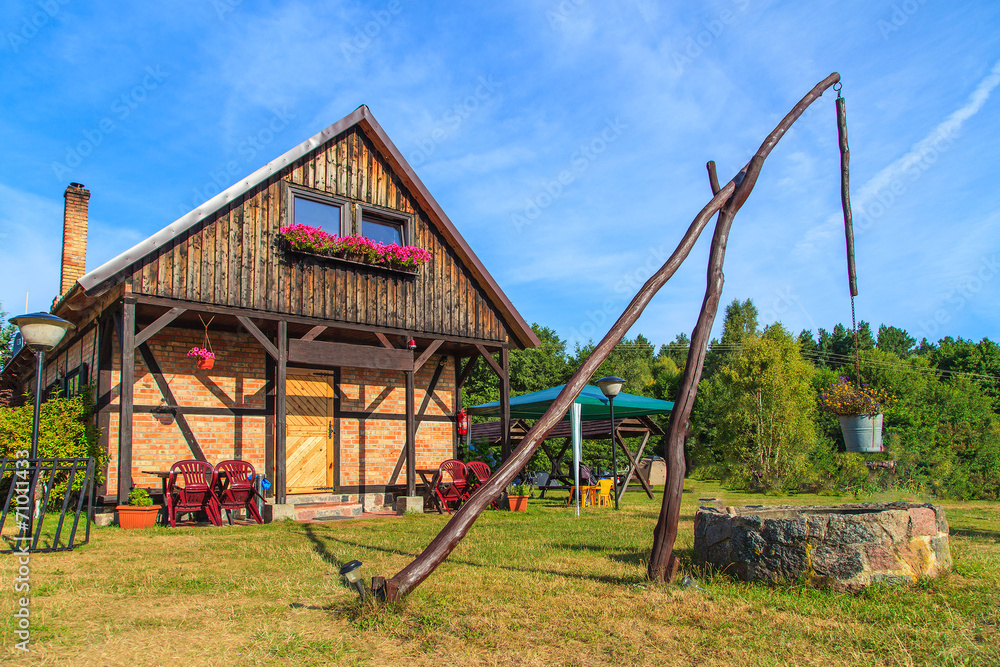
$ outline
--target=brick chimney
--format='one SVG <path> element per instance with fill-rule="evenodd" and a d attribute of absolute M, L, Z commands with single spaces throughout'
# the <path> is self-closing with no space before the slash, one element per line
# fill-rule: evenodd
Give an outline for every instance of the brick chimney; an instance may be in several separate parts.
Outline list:
<path fill-rule="evenodd" d="M 64 222 L 60 290 L 60 295 L 66 294 L 85 273 L 88 225 L 88 205 L 91 192 L 78 183 L 71 183 L 65 192 Z"/>

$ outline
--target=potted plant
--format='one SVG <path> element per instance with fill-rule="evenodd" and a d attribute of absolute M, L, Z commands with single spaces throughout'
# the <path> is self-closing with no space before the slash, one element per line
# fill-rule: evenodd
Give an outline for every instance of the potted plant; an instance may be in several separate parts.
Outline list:
<path fill-rule="evenodd" d="M 884 412 L 895 400 L 895 396 L 867 384 L 856 385 L 845 377 L 839 377 L 827 390 L 821 393 L 819 401 L 819 409 L 838 415 L 847 451 L 859 453 L 873 453 L 882 451 L 882 427 Z"/>
<path fill-rule="evenodd" d="M 527 508 L 527 500 L 531 490 L 530 485 L 525 483 L 516 483 L 508 486 L 507 491 L 509 506 L 510 511 L 519 511 L 524 512 Z"/>
<path fill-rule="evenodd" d="M 194 347 L 187 352 L 187 356 L 194 357 L 198 368 L 203 369 L 210 369 L 214 367 L 215 355 L 210 349 Z"/>
<path fill-rule="evenodd" d="M 338 258 L 367 265 L 383 267 L 412 273 L 432 258 L 429 252 L 417 246 L 403 246 L 396 244 L 384 244 L 362 236 L 342 236 L 332 235 L 319 228 L 301 224 L 295 224 L 279 228 L 279 233 L 286 244 L 293 251 Z"/>
<path fill-rule="evenodd" d="M 160 505 L 154 505 L 147 489 L 137 487 L 130 490 L 128 498 L 128 505 L 120 505 L 116 507 L 118 514 L 118 522 L 120 527 L 125 529 L 142 528 L 148 528 L 154 526 L 160 509 Z"/>

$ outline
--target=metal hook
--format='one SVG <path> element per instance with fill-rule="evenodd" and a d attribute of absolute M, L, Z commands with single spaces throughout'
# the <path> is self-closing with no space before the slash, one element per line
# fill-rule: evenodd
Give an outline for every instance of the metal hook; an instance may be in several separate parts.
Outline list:
<path fill-rule="evenodd" d="M 837 91 L 837 98 L 840 99 L 841 97 L 842 82 L 838 82 L 833 85 L 833 90 Z"/>

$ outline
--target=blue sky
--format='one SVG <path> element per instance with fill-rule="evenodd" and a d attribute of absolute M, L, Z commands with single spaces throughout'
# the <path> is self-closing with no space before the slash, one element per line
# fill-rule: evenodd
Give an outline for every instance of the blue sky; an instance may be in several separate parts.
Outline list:
<path fill-rule="evenodd" d="M 700 3 L 570 0 L 459 3 L 406 1 L 289 3 L 225 0 L 97 5 L 76 0 L 8 1 L 0 25 L 0 304 L 10 313 L 38 310 L 47 310 L 58 288 L 63 189 L 74 181 L 92 190 L 88 268 L 96 267 L 341 117 L 366 103 L 527 321 L 552 327 L 571 344 L 602 336 L 642 282 L 664 261 L 710 194 L 704 164 L 715 159 L 723 182 L 732 177 L 791 106 L 830 72 L 841 72 L 848 111 L 859 284 L 858 318 L 905 328 L 916 337 L 1000 338 L 997 289 L 1000 284 L 1000 151 L 1000 3 L 921 0 L 810 3 L 733 0 Z M 794 332 L 851 322 L 839 189 L 834 93 L 825 94 L 771 153 L 752 195 L 736 219 L 727 253 L 723 302 L 752 297 L 766 323 L 777 319 Z M 704 291 L 709 232 L 631 331 L 661 344 L 693 328 Z"/>

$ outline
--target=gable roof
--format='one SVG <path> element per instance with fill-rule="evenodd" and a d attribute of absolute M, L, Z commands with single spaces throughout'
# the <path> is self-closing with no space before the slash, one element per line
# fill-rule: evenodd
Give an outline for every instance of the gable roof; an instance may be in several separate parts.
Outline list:
<path fill-rule="evenodd" d="M 280 171 L 352 127 L 358 126 L 372 142 L 416 200 L 433 225 L 456 253 L 481 286 L 484 292 L 501 314 L 510 331 L 515 335 L 517 347 L 536 347 L 540 341 L 478 258 L 366 106 L 362 105 L 353 112 L 285 153 L 144 240 L 80 278 L 77 283 L 90 296 L 102 293 L 114 284 L 116 277 L 126 272 L 131 265 L 143 259 L 174 239 L 182 235 L 229 203 L 239 198 Z"/>

